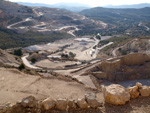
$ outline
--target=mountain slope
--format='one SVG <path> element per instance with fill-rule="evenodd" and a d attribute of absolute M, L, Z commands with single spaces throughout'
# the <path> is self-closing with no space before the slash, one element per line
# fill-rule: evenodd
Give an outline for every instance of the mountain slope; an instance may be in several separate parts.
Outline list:
<path fill-rule="evenodd" d="M 115 6 L 111 5 L 104 6 L 102 7 L 109 8 L 137 8 L 137 9 L 141 8 L 150 7 L 150 3 L 143 3 L 141 4 L 126 5 L 119 5 Z"/>
<path fill-rule="evenodd" d="M 31 7 L 19 5 L 8 1 L 0 0 L 0 42 L 1 40 L 0 48 L 1 48 L 5 49 L 15 47 L 23 47 L 31 45 L 40 43 L 44 43 L 53 41 L 65 38 L 76 37 L 75 31 L 83 31 L 84 33 L 84 28 L 88 28 L 88 30 L 101 29 L 106 28 L 108 24 L 106 24 L 101 21 L 95 21 L 92 19 L 87 18 L 84 16 L 79 14 L 64 10 L 54 8 L 36 7 Z M 89 28 L 88 27 L 90 26 L 93 26 Z"/>
<path fill-rule="evenodd" d="M 134 22 L 139 21 L 137 22 L 142 21 L 149 22 L 150 15 L 149 11 L 150 13 L 150 8 L 146 7 L 148 8 L 136 9 L 118 9 L 106 8 L 98 7 L 96 8 L 88 9 L 81 12 L 79 13 L 82 14 L 90 18 L 97 20 L 101 20 L 107 23 L 114 23 L 112 24 L 116 23 L 116 25 L 118 21 L 123 21 Z"/>

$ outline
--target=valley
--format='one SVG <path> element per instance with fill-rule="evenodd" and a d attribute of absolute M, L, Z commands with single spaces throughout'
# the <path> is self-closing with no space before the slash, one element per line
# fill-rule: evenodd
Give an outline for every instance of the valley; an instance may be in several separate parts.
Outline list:
<path fill-rule="evenodd" d="M 138 9 L 119 9 L 98 7 L 86 9 L 79 12 L 77 11 L 69 11 L 64 8 L 54 8 L 34 6 L 26 6 L 8 1 L 0 0 L 0 81 L 0 113 L 71 113 L 121 113 L 119 112 L 133 113 L 137 112 L 142 113 L 150 113 L 150 69 L 150 20 L 149 7 Z"/>

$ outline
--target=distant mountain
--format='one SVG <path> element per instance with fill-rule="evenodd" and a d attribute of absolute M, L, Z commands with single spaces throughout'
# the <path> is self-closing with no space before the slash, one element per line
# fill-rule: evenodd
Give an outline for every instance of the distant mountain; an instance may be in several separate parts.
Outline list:
<path fill-rule="evenodd" d="M 73 3 L 61 3 L 50 5 L 49 4 L 35 3 L 21 2 L 16 2 L 19 4 L 27 6 L 36 7 L 44 7 L 55 8 L 64 9 L 74 12 L 79 12 L 83 10 L 91 8 L 91 7 L 85 4 Z"/>
<path fill-rule="evenodd" d="M 126 5 L 116 5 L 118 6 L 110 5 L 104 6 L 102 7 L 109 8 L 137 8 L 137 9 L 141 8 L 150 7 L 150 3 L 143 3 L 141 4 Z"/>
<path fill-rule="evenodd" d="M 89 18 L 91 18 L 97 20 L 101 20 L 107 23 L 116 24 L 123 22 L 123 23 L 126 22 L 127 24 L 131 24 L 131 23 L 143 21 L 146 22 L 150 22 L 149 17 L 150 19 L 150 7 L 148 7 L 140 9 L 121 9 L 109 8 L 95 7 L 97 8 L 93 8 L 81 11 L 80 14 L 81 14 Z"/>

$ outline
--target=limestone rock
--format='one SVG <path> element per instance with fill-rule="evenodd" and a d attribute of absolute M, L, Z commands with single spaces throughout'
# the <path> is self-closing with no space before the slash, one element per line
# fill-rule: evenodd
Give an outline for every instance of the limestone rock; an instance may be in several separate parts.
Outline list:
<path fill-rule="evenodd" d="M 142 84 L 138 82 L 137 81 L 136 85 L 138 88 L 142 88 Z"/>
<path fill-rule="evenodd" d="M 94 72 L 92 73 L 96 78 L 101 79 L 107 79 L 107 73 L 103 72 Z"/>
<path fill-rule="evenodd" d="M 139 87 L 136 86 L 128 88 L 128 91 L 131 97 L 131 98 L 135 98 L 139 97 L 139 93 L 140 94 L 138 90 L 138 88 Z"/>
<path fill-rule="evenodd" d="M 133 65 L 138 65 L 143 64 L 147 61 L 150 61 L 150 57 L 146 54 L 140 53 L 135 53 L 133 54 L 129 54 L 125 56 L 121 59 L 121 63 L 124 65 L 132 66 Z"/>
<path fill-rule="evenodd" d="M 67 99 L 58 99 L 56 102 L 56 107 L 57 109 L 65 111 L 67 108 L 68 103 Z"/>
<path fill-rule="evenodd" d="M 107 72 L 114 72 L 119 70 L 120 69 L 121 63 L 120 59 L 112 62 L 106 61 L 105 61 L 100 64 L 100 69 L 101 67 L 102 71 Z"/>
<path fill-rule="evenodd" d="M 53 100 L 49 98 L 45 99 L 44 101 L 42 101 L 41 105 L 45 110 L 49 110 L 55 107 L 56 102 Z"/>
<path fill-rule="evenodd" d="M 85 99 L 90 107 L 95 108 L 102 106 L 101 105 L 101 103 L 97 100 L 96 95 L 95 93 L 89 92 L 91 93 L 87 93 L 85 96 Z"/>
<path fill-rule="evenodd" d="M 77 104 L 79 108 L 84 109 L 88 108 L 88 105 L 84 98 L 81 99 L 81 98 L 77 100 Z"/>
<path fill-rule="evenodd" d="M 147 86 L 143 86 L 141 87 L 143 88 L 139 89 L 141 96 L 147 97 L 145 96 L 150 96 L 150 88 Z"/>
<path fill-rule="evenodd" d="M 104 97 L 106 102 L 114 105 L 122 105 L 126 104 L 126 102 L 130 100 L 130 95 L 127 90 L 128 89 L 126 89 L 122 86 L 118 84 L 112 84 L 112 85 L 105 87 L 104 87 L 103 91 Z"/>
<path fill-rule="evenodd" d="M 22 99 L 21 104 L 23 107 L 35 107 L 37 105 L 37 101 L 35 97 L 31 96 L 29 96 L 27 97 Z"/>
<path fill-rule="evenodd" d="M 70 99 L 68 102 L 68 104 L 69 108 L 74 109 L 78 108 L 77 107 L 77 104 L 75 100 Z"/>

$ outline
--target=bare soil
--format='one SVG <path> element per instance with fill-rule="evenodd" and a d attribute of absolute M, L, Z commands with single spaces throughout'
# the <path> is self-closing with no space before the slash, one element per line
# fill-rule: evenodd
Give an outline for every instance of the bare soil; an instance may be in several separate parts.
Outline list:
<path fill-rule="evenodd" d="M 91 90 L 86 88 L 85 89 L 84 85 L 78 83 L 73 81 L 66 81 L 55 78 L 49 79 L 42 78 L 38 76 L 30 75 L 25 74 L 15 69 L 10 69 L 0 68 L 0 104 L 4 104 L 9 102 L 12 103 L 16 102 L 20 100 L 25 97 L 32 95 L 36 97 L 38 100 L 42 100 L 46 98 L 50 97 L 54 99 L 62 98 L 75 99 L 84 97 L 85 94 Z"/>

